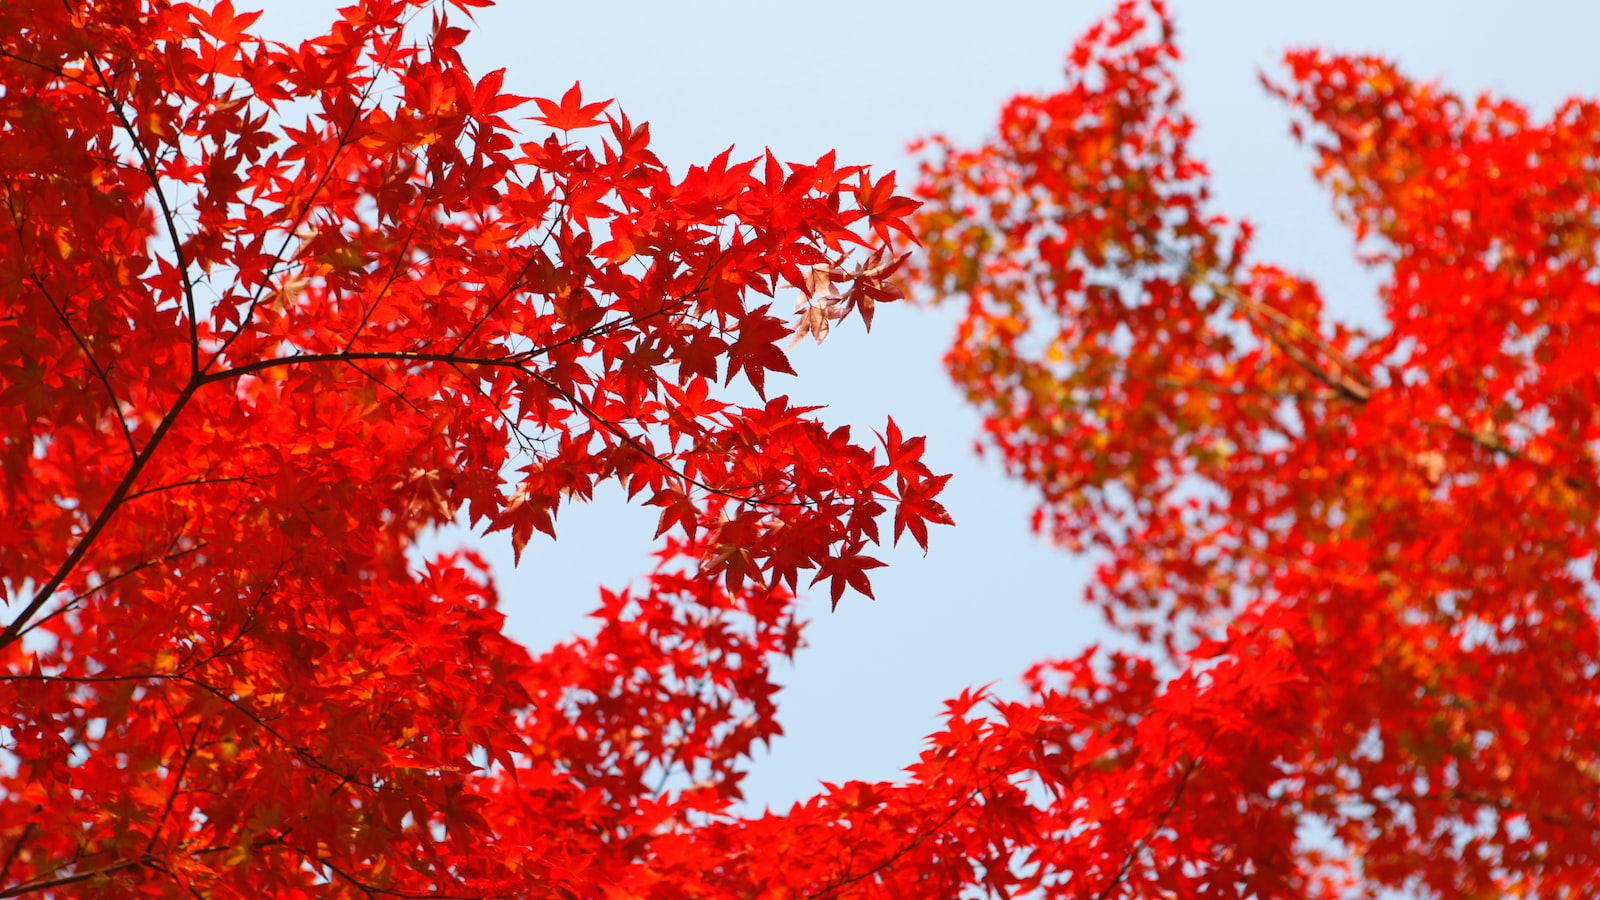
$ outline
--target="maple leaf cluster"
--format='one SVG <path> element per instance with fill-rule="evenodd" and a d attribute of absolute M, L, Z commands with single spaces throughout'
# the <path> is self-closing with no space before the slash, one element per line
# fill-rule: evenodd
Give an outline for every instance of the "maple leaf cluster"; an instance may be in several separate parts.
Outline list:
<path fill-rule="evenodd" d="M 946 361 L 951 376 L 984 417 L 983 446 L 1036 493 L 1035 530 L 1099 560 L 1088 598 L 1145 651 L 1043 666 L 1031 677 L 1093 687 L 1099 707 L 1075 711 L 1079 728 L 1118 737 L 1098 758 L 1153 766 L 1154 779 L 1101 797 L 1098 775 L 1069 780 L 1064 795 L 1123 805 L 1121 882 L 1102 893 L 1073 886 L 1104 862 L 1061 862 L 1057 896 L 1368 896 L 1390 891 L 1441 897 L 1593 895 L 1600 824 L 1600 624 L 1595 603 L 1600 422 L 1599 104 L 1572 99 L 1541 123 L 1509 100 L 1467 99 L 1407 77 L 1385 59 L 1293 51 L 1269 91 L 1284 101 L 1364 259 L 1383 273 L 1381 328 L 1363 329 L 1330 316 L 1314 284 L 1250 257 L 1251 228 L 1212 209 L 1204 166 L 1187 152 L 1193 124 L 1180 105 L 1170 16 L 1156 1 L 1123 3 L 1073 48 L 1065 90 L 1011 100 L 991 141 L 971 150 L 937 139 L 926 145 L 915 231 L 927 248 L 913 277 L 964 312 Z"/>
<path fill-rule="evenodd" d="M 0 6 L 0 587 L 0 896 L 577 897 L 1335 896 L 1400 888 L 1444 897 L 1588 894 L 1600 835 L 1600 637 L 1594 604 L 1600 321 L 1599 106 L 1574 100 L 1542 124 L 1508 101 L 1465 101 L 1378 60 L 1295 52 L 1275 85 L 1367 256 L 1386 269 L 1386 330 L 1366 332 L 1330 319 L 1313 284 L 1249 258 L 1250 229 L 1213 211 L 1175 79 L 1171 21 L 1160 2 L 1127 0 L 1074 45 L 1063 91 L 1007 103 L 994 139 L 975 149 L 929 144 L 915 201 L 861 167 L 720 156 L 674 177 L 651 152 L 649 128 L 574 86 L 558 99 L 509 96 L 501 72 L 469 78 L 451 18 L 480 1 L 363 0 L 318 37 L 290 47 L 253 36 L 254 13 L 149 0 Z M 785 812 L 739 815 L 740 781 L 754 746 L 780 735 L 772 667 L 801 644 L 800 590 L 871 595 L 872 546 L 950 522 L 924 444 L 892 420 L 868 443 L 767 392 L 767 372 L 791 373 L 783 347 L 906 294 L 900 279 L 965 308 L 948 369 L 984 417 L 984 445 L 1038 495 L 1037 530 L 1101 560 L 1090 598 L 1133 639 L 1128 650 L 1043 662 L 1026 671 L 1022 699 L 963 693 L 901 782 L 835 784 Z M 634 589 L 600 592 L 596 634 L 534 653 L 507 638 L 487 566 L 470 551 L 410 562 L 423 530 L 462 519 L 524 544 L 606 481 L 659 511 L 657 564 Z M 795 321 L 771 310 L 797 294 Z"/>
<path fill-rule="evenodd" d="M 458 53 L 467 33 L 441 4 L 372 0 L 347 7 L 324 35 L 291 46 L 265 41 L 230 3 L 113 2 L 6 4 L 0 17 L 0 575 L 7 605 L 0 632 L 0 893 L 7 895 L 567 895 L 632 878 L 656 838 L 728 811 L 751 746 L 777 735 L 768 665 L 799 645 L 795 595 L 803 581 L 868 595 L 881 522 L 926 544 L 929 523 L 948 523 L 936 478 L 891 420 L 878 448 L 767 392 L 768 372 L 793 372 L 780 344 L 792 327 L 770 308 L 826 264 L 864 319 L 885 299 L 885 244 L 915 204 L 861 167 L 720 156 L 674 177 L 651 152 L 649 128 L 574 86 L 556 100 L 507 95 L 501 72 L 470 78 Z M 606 480 L 660 511 L 660 566 L 637 592 L 603 595 L 599 635 L 532 655 L 503 636 L 497 599 L 482 562 L 470 553 L 407 562 L 424 530 L 460 520 L 509 535 L 516 550 Z M 726 387 L 739 379 L 762 399 L 740 406 Z"/>

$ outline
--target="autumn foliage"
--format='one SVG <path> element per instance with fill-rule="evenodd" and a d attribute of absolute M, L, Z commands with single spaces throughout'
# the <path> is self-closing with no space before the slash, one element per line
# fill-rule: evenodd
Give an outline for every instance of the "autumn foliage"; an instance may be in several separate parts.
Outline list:
<path fill-rule="evenodd" d="M 952 377 L 984 415 L 983 445 L 1038 494 L 1035 528 L 1071 549 L 1091 548 L 1101 561 L 1089 597 L 1178 676 L 1160 684 L 1142 656 L 1037 669 L 1097 698 L 1073 712 L 1074 763 L 1066 794 L 1100 796 L 1103 771 L 1147 766 L 1158 777 L 1102 799 L 1133 839 L 1123 885 L 1107 895 L 1281 895 L 1390 888 L 1446 897 L 1591 895 L 1600 880 L 1600 696 L 1595 583 L 1600 376 L 1600 105 L 1571 100 L 1541 124 L 1508 100 L 1464 100 L 1378 59 L 1293 51 L 1268 89 L 1284 101 L 1365 261 L 1383 271 L 1382 328 L 1363 329 L 1329 315 L 1313 283 L 1250 257 L 1250 228 L 1210 207 L 1204 166 L 1186 152 L 1193 125 L 1180 107 L 1170 20 L 1157 3 L 1124 3 L 1072 50 L 1065 91 L 1010 101 L 993 142 L 970 151 L 935 141 L 925 168 L 917 230 L 929 250 L 922 275 L 941 298 L 966 310 L 947 361 Z M 1080 812 L 1071 847 L 1096 830 Z"/>
<path fill-rule="evenodd" d="M 1073 48 L 1062 93 L 1012 100 L 987 146 L 928 145 L 916 203 L 860 165 L 722 156 L 674 175 L 650 152 L 649 131 L 608 100 L 508 96 L 498 72 L 471 78 L 458 55 L 469 1 L 365 0 L 317 38 L 289 47 L 253 37 L 254 14 L 147 0 L 24 2 L 0 5 L 0 665 L 0 896 L 547 897 L 1331 896 L 1394 887 L 1444 896 L 1585 895 L 1599 876 L 1600 664 L 1593 595 L 1600 278 L 1600 107 L 1574 101 L 1540 124 L 1510 102 L 1462 100 L 1379 61 L 1295 52 L 1275 85 L 1370 262 L 1385 269 L 1385 328 L 1368 332 L 1329 317 L 1313 284 L 1249 258 L 1250 229 L 1212 210 L 1174 79 L 1170 22 L 1158 2 L 1125 3 Z M 922 443 L 889 420 L 875 436 L 853 435 L 768 392 L 767 372 L 791 372 L 784 346 L 904 296 L 906 284 L 967 311 L 947 361 L 985 420 L 984 445 L 1038 493 L 1038 531 L 1101 560 L 1091 599 L 1142 648 L 1038 664 L 1015 703 L 976 690 L 955 699 L 903 783 L 839 784 L 781 814 L 741 815 L 739 782 L 754 746 L 779 734 L 771 666 L 800 645 L 799 592 L 871 595 L 872 548 L 949 524 Z M 461 519 L 523 545 L 606 481 L 659 512 L 657 567 L 631 589 L 601 592 L 596 633 L 534 654 L 505 637 L 485 563 L 466 551 L 416 562 L 424 530 Z"/>
<path fill-rule="evenodd" d="M 291 47 L 248 37 L 254 13 L 130 2 L 92 5 L 11 3 L 0 14 L 5 219 L 0 354 L 4 480 L 0 553 L 9 609 L 0 643 L 8 673 L 0 690 L 7 755 L 0 805 L 5 891 L 281 895 L 381 892 L 462 895 L 579 894 L 648 877 L 653 841 L 720 811 L 737 796 L 738 764 L 753 743 L 775 734 L 768 661 L 797 645 L 793 592 L 805 584 L 870 593 L 871 545 L 947 520 L 917 441 L 888 422 L 877 451 L 776 397 L 739 407 L 716 386 L 740 379 L 762 396 L 768 371 L 791 371 L 781 346 L 796 326 L 770 304 L 808 289 L 824 320 L 892 298 L 883 243 L 913 204 L 861 167 L 717 158 L 674 179 L 649 151 L 649 129 L 579 91 L 531 103 L 500 92 L 501 72 L 469 79 L 455 50 L 467 32 L 420 4 L 377 2 L 349 8 L 325 36 Z M 641 592 L 604 596 L 600 634 L 533 657 L 505 638 L 482 562 L 468 554 L 408 563 L 420 531 L 461 517 L 523 543 L 607 479 L 660 512 L 661 562 Z M 538 137 L 517 135 L 505 116 L 528 106 Z"/>

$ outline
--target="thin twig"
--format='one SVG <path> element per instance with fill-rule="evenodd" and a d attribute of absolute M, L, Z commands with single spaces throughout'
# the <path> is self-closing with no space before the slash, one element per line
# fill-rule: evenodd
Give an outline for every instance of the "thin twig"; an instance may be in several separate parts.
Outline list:
<path fill-rule="evenodd" d="M 144 146 L 126 113 L 123 101 L 117 97 L 93 53 L 86 55 L 86 61 L 105 88 L 103 95 L 139 157 L 142 170 L 150 181 L 152 191 L 158 203 L 174 257 L 174 264 L 180 275 L 188 321 L 191 376 L 200 369 L 197 309 L 194 286 L 189 271 L 189 264 L 183 250 L 183 242 L 177 227 L 177 217 L 167 198 L 159 172 L 148 148 Z M 178 142 L 174 141 L 174 153 L 179 152 Z"/>
<path fill-rule="evenodd" d="M 968 793 L 965 799 L 930 828 L 922 831 L 896 851 L 870 868 L 858 874 L 844 878 L 805 896 L 801 900 L 817 900 L 856 882 L 875 876 L 914 850 L 924 842 L 938 833 L 987 791 L 1009 774 L 1002 771 L 978 788 Z"/>

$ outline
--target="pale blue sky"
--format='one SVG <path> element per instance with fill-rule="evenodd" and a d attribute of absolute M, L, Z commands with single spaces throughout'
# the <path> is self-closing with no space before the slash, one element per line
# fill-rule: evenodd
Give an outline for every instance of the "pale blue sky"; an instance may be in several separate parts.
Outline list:
<path fill-rule="evenodd" d="M 750 157 L 768 145 L 782 159 L 808 160 L 836 147 L 841 162 L 899 169 L 912 180 L 905 142 L 936 130 L 969 144 L 987 133 L 1003 100 L 1018 91 L 1050 91 L 1059 84 L 1063 53 L 1088 21 L 1114 7 L 1113 0 L 946 2 L 630 2 L 514 2 L 482 11 L 464 52 L 475 74 L 505 66 L 507 91 L 553 97 L 581 78 L 586 98 L 616 97 L 631 118 L 651 121 L 655 152 L 676 171 L 733 145 Z M 774 386 L 807 404 L 827 404 L 826 421 L 878 429 L 890 413 L 907 432 L 928 434 L 930 466 L 955 474 L 945 497 L 959 527 L 937 530 L 926 558 L 913 546 L 882 554 L 891 567 L 875 572 L 876 604 L 851 596 L 831 615 L 821 593 L 806 600 L 813 622 L 778 703 L 787 735 L 755 760 L 745 790 L 752 805 L 781 807 L 813 793 L 818 780 L 895 779 L 936 725 L 942 699 L 973 685 L 999 681 L 1006 689 L 1033 659 L 1074 654 L 1106 634 L 1079 598 L 1087 564 L 1034 538 L 1027 529 L 1028 496 L 971 453 L 977 422 L 947 383 L 939 362 L 951 331 L 950 315 L 904 307 L 883 309 L 870 338 L 853 321 L 819 348 L 804 344 L 791 355 L 800 375 Z M 1409 73 L 1471 95 L 1486 89 L 1522 100 L 1541 116 L 1571 93 L 1600 97 L 1600 2 L 1478 2 L 1177 0 L 1187 106 L 1199 124 L 1193 151 L 1212 166 L 1217 209 L 1258 224 L 1257 257 L 1315 277 L 1336 310 L 1371 322 L 1373 280 L 1351 262 L 1351 242 L 1309 176 L 1310 157 L 1289 141 L 1283 109 L 1262 92 L 1255 77 L 1288 47 L 1312 45 L 1395 57 Z M 473 540 L 494 562 L 511 633 L 536 650 L 582 628 L 600 583 L 619 587 L 647 569 L 654 511 L 628 508 L 613 492 L 560 515 L 558 543 L 533 543 L 516 570 L 503 535 Z M 289 40 L 325 26 L 337 4 L 323 0 L 274 0 L 261 24 L 271 37 Z"/>

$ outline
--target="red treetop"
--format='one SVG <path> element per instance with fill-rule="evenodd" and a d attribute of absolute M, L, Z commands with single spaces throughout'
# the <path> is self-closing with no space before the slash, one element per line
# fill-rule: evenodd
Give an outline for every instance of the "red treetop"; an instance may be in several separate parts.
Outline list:
<path fill-rule="evenodd" d="M 1383 327 L 1369 332 L 1330 319 L 1314 284 L 1275 267 L 1249 262 L 1250 228 L 1212 210 L 1204 167 L 1186 151 L 1193 125 L 1179 105 L 1171 22 L 1160 2 L 1124 2 L 1073 49 L 1066 90 L 1009 102 L 992 142 L 971 151 L 934 141 L 919 191 L 928 204 L 913 218 L 928 254 L 916 277 L 966 311 L 946 364 L 984 419 L 984 445 L 1038 493 L 1035 529 L 1069 548 L 1093 548 L 1100 562 L 1089 597 L 1151 651 L 1158 666 L 1114 656 L 1103 669 L 1081 660 L 1037 670 L 1078 687 L 1102 681 L 1093 733 L 1113 736 L 1115 766 L 1148 767 L 1155 777 L 1101 802 L 1118 803 L 1115 832 L 1144 836 L 1113 887 L 1085 889 L 1083 861 L 1063 866 L 1071 896 L 1296 896 L 1341 884 L 1449 897 L 1588 895 L 1600 880 L 1593 850 L 1600 838 L 1600 644 L 1595 601 L 1600 348 L 1600 105 L 1572 100 L 1541 124 L 1510 101 L 1464 99 L 1409 79 L 1386 61 L 1297 51 L 1286 56 L 1287 79 L 1267 85 L 1287 105 L 1366 261 L 1384 270 Z M 1058 837 L 1076 848 L 1095 830 L 1072 816 Z M 1077 759 L 1108 752 L 1077 732 Z M 1082 774 L 1064 791 L 1083 796 Z M 1182 672 L 1163 685 L 1153 672 Z"/>

